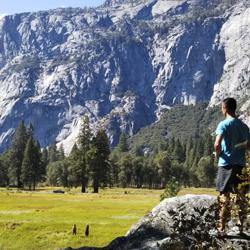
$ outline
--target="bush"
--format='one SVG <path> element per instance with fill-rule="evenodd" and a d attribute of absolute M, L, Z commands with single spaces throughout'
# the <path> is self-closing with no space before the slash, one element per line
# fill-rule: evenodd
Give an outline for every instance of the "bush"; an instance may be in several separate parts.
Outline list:
<path fill-rule="evenodd" d="M 167 184 L 165 189 L 163 193 L 160 196 L 160 201 L 164 200 L 162 199 L 173 197 L 177 195 L 181 188 L 180 183 L 174 178 L 172 178 Z"/>

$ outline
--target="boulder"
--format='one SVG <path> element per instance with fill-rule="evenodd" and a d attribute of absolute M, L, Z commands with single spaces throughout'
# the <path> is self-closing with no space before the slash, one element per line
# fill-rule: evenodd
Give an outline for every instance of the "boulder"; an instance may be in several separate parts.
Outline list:
<path fill-rule="evenodd" d="M 107 246 L 102 248 L 86 247 L 82 247 L 74 250 L 93 250 L 97 249 L 110 250 L 165 250 L 170 249 L 174 250 L 197 249 L 235 249 L 239 250 L 250 249 L 250 237 L 247 231 L 245 237 L 234 234 L 232 230 L 233 225 L 230 224 L 229 235 L 221 239 L 212 233 L 216 226 L 218 210 L 218 205 L 216 197 L 207 195 L 186 195 L 184 196 L 165 199 L 148 214 L 143 217 L 138 223 L 132 226 L 132 227 L 124 237 L 119 237 L 114 240 Z M 63 250 L 72 250 L 70 247 Z"/>

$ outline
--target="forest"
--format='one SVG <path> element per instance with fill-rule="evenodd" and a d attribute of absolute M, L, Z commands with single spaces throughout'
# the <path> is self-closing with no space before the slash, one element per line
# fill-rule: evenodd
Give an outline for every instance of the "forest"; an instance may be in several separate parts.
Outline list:
<path fill-rule="evenodd" d="M 0 156 L 0 186 L 15 187 L 24 189 L 33 190 L 39 185 L 73 187 L 81 187 L 81 192 L 85 193 L 88 186 L 93 186 L 93 192 L 98 193 L 99 187 L 129 187 L 162 189 L 174 180 L 182 187 L 213 187 L 217 168 L 213 155 L 213 138 L 207 124 L 207 112 L 202 104 L 195 107 L 179 107 L 167 112 L 158 123 L 143 130 L 130 139 L 123 130 L 120 135 L 119 143 L 116 147 L 111 148 L 107 133 L 102 128 L 94 134 L 90 127 L 88 116 L 83 118 L 81 130 L 77 141 L 68 156 L 66 156 L 62 145 L 58 147 L 54 144 L 42 149 L 35 135 L 35 130 L 31 124 L 26 125 L 22 120 L 15 132 L 10 148 Z M 181 124 L 185 112 L 185 118 L 190 117 L 188 123 Z M 209 117 L 216 116 L 217 112 L 210 110 Z M 199 120 L 199 125 L 194 129 Z"/>

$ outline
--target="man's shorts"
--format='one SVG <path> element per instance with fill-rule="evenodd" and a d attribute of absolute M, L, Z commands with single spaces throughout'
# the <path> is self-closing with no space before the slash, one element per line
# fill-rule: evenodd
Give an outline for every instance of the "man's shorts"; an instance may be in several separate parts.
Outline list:
<path fill-rule="evenodd" d="M 243 182 L 238 176 L 242 175 L 242 171 L 244 167 L 245 166 L 233 165 L 230 165 L 226 166 L 219 166 L 218 169 L 216 184 L 216 190 L 220 192 L 232 192 L 234 193 L 239 184 Z"/>

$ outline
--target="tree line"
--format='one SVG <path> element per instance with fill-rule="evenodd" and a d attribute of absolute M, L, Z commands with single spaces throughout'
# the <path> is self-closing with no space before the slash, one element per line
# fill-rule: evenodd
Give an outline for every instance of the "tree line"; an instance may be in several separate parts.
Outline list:
<path fill-rule="evenodd" d="M 21 188 L 35 189 L 38 183 L 43 183 L 54 186 L 75 187 L 81 187 L 81 192 L 85 193 L 88 186 L 92 185 L 94 192 L 98 192 L 99 187 L 134 187 L 163 188 L 174 179 L 178 181 L 182 186 L 196 186 L 209 187 L 213 186 L 215 177 L 216 169 L 212 155 L 213 147 L 212 137 L 208 131 L 198 139 L 191 138 L 185 142 L 173 137 L 167 140 L 158 152 L 149 152 L 139 149 L 134 152 L 130 150 L 128 139 L 124 132 L 121 133 L 118 145 L 111 151 L 108 137 L 106 133 L 103 129 L 98 130 L 95 135 L 91 129 L 88 117 L 84 117 L 78 140 L 74 145 L 69 155 L 66 158 L 62 144 L 59 148 L 55 144 L 45 148 L 41 149 L 39 142 L 34 136 L 34 130 L 31 123 L 27 128 L 22 120 L 16 131 L 10 149 L 5 152 L 0 158 L 0 186 L 14 186 Z"/>

